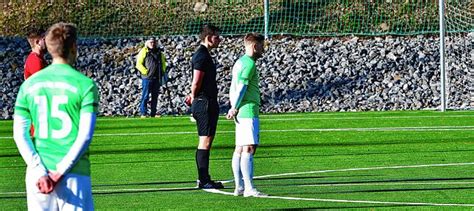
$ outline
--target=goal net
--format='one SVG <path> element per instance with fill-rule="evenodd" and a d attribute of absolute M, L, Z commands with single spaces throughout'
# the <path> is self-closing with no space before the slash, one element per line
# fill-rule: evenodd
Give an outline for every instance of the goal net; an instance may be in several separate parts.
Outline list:
<path fill-rule="evenodd" d="M 470 0 L 446 0 L 445 3 L 444 15 L 445 21 L 445 60 L 444 60 L 446 75 L 446 104 L 448 109 L 470 109 L 474 108 L 474 33 L 474 1 Z"/>

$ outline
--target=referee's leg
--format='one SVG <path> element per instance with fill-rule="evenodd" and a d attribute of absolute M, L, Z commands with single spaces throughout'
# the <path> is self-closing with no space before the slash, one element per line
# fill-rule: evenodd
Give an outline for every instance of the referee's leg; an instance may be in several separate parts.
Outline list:
<path fill-rule="evenodd" d="M 223 188 L 222 183 L 212 181 L 211 177 L 209 173 L 209 163 L 210 151 L 215 134 L 217 125 L 218 111 L 216 113 L 216 103 L 208 101 L 198 101 L 196 105 L 194 105 L 193 115 L 196 120 L 199 138 L 199 142 L 198 147 L 196 153 L 196 163 L 198 170 L 199 178 L 199 182 L 198 186 L 201 188 Z"/>

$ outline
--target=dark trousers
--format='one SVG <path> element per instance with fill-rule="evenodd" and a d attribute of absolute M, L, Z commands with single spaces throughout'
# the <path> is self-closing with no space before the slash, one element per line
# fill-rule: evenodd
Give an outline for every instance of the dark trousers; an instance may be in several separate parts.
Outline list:
<path fill-rule="evenodd" d="M 156 115 L 157 107 L 157 103 L 160 84 L 158 79 L 142 79 L 142 96 L 140 104 L 140 114 L 143 115 L 147 115 L 148 111 L 147 106 L 150 94 L 151 94 L 151 107 L 150 116 L 154 117 Z"/>

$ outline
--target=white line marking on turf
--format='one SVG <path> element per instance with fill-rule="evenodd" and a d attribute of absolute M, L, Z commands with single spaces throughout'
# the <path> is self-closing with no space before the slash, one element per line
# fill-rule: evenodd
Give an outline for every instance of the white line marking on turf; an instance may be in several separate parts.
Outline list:
<path fill-rule="evenodd" d="M 449 116 L 390 116 L 370 117 L 307 117 L 287 118 L 260 118 L 260 121 L 290 121 L 311 120 L 332 120 L 330 119 L 339 120 L 358 120 L 379 119 L 406 119 L 427 118 L 449 118 L 470 117 L 474 117 L 474 115 L 453 115 Z"/>
<path fill-rule="evenodd" d="M 384 183 L 378 182 L 372 183 L 368 180 L 367 183 L 355 183 L 331 184 L 321 184 L 301 185 L 296 185 L 294 186 L 301 187 L 320 187 L 351 186 L 391 186 L 396 185 L 400 186 L 407 185 L 465 185 L 474 184 L 474 182 L 382 182 Z"/>
<path fill-rule="evenodd" d="M 456 166 L 474 165 L 474 161 L 470 163 L 459 163 L 437 164 L 430 164 L 418 165 L 396 166 L 384 166 L 378 167 L 356 168 L 342 169 L 330 170 L 326 170 L 310 171 L 304 172 L 286 173 L 269 175 L 257 176 L 253 178 L 257 178 L 255 179 L 262 178 L 276 177 L 283 176 L 290 176 L 306 174 L 324 173 L 331 172 L 339 172 L 358 171 L 371 170 L 392 169 L 399 169 L 414 168 L 435 167 Z"/>
<path fill-rule="evenodd" d="M 353 200 L 330 199 L 316 198 L 306 198 L 294 197 L 272 196 L 261 196 L 257 198 L 283 199 L 288 200 L 312 201 L 330 202 L 347 203 L 354 203 L 375 204 L 398 205 L 422 206 L 453 206 L 470 207 L 474 207 L 474 204 L 457 204 L 439 203 L 435 203 L 413 202 L 399 202 L 385 201 Z M 205 189 L 203 190 L 207 192 L 228 195 L 232 195 L 232 193 L 226 192 L 220 190 L 214 189 Z"/>
<path fill-rule="evenodd" d="M 377 204 L 405 205 L 432 206 L 455 206 L 470 207 L 474 207 L 474 204 L 460 204 L 438 203 L 411 202 L 372 201 L 356 200 L 325 199 L 319 198 L 306 198 L 294 197 L 270 196 L 258 197 L 261 198 L 266 198 L 281 199 L 290 200 L 313 201 L 331 202 L 348 203 L 354 203 Z M 295 175 L 308 174 L 322 173 L 333 172 L 341 172 L 356 171 L 369 170 L 392 169 L 416 168 L 431 167 L 459 166 L 470 165 L 474 165 L 474 162 L 470 163 L 459 163 L 437 164 L 412 165 L 402 166 L 392 166 L 378 167 L 356 168 L 343 169 L 327 170 L 309 171 L 305 172 L 287 173 L 269 175 L 257 176 L 253 178 L 264 178 Z M 232 193 L 226 192 L 220 190 L 214 189 L 204 189 L 204 191 L 220 194 L 229 195 L 233 195 Z M 228 180 L 226 181 L 221 181 L 224 183 L 228 183 L 234 180 Z"/>
<path fill-rule="evenodd" d="M 289 200 L 312 201 L 332 202 L 345 203 L 353 203 L 376 204 L 402 205 L 421 206 L 453 206 L 470 207 L 474 207 L 474 204 L 460 204 L 438 203 L 410 202 L 373 201 L 355 200 L 328 199 L 316 198 L 282 197 L 284 196 L 266 196 L 264 197 L 258 197 L 261 198 L 282 199 Z M 303 172 L 289 173 L 278 174 L 258 176 L 254 178 L 264 178 L 282 176 L 304 174 L 309 174 L 331 172 L 340 172 L 355 171 L 368 170 L 391 169 L 416 168 L 427 167 L 459 166 L 468 165 L 474 165 L 474 161 L 473 163 L 459 163 L 437 164 L 414 165 L 402 166 L 369 167 L 365 168 L 351 168 L 347 169 L 325 170 Z M 195 187 L 187 187 L 183 188 L 157 188 L 135 189 L 126 189 L 94 190 L 93 193 L 117 193 L 127 191 L 164 191 L 181 190 L 194 189 Z M 228 195 L 233 195 L 233 193 L 223 191 L 215 189 L 202 189 L 207 192 Z M 1 195 L 26 194 L 25 192 L 5 192 L 0 194 Z M 232 180 L 224 181 L 222 182 L 226 183 L 231 182 Z"/>
<path fill-rule="evenodd" d="M 327 132 L 348 131 L 367 132 L 376 131 L 380 132 L 391 131 L 457 131 L 474 130 L 474 126 L 431 126 L 427 127 L 391 127 L 369 128 L 302 128 L 274 130 L 260 130 L 260 132 Z M 179 131 L 175 132 L 159 132 L 137 133 L 122 133 L 100 134 L 94 134 L 94 137 L 111 136 L 136 136 L 159 135 L 175 135 L 192 134 L 196 134 L 196 131 Z M 219 134 L 234 133 L 234 131 L 224 131 L 221 130 L 216 132 Z M 5 137 L 0 137 L 0 139 L 12 139 L 12 137 L 4 136 Z"/>
<path fill-rule="evenodd" d="M 327 114 L 319 115 L 310 113 L 308 114 L 278 114 L 270 115 L 266 114 L 260 116 L 260 120 L 267 121 L 286 121 L 309 120 L 320 120 L 335 119 L 342 120 L 346 119 L 351 120 L 376 119 L 409 119 L 430 118 L 457 118 L 470 117 L 474 117 L 474 115 L 447 115 L 441 116 L 433 115 L 411 116 L 342 116 L 338 117 L 339 114 L 331 115 Z M 132 120 L 139 121 L 144 119 L 137 117 L 130 118 L 110 118 L 98 119 L 99 122 L 104 121 L 125 121 Z M 189 119 L 189 116 L 181 116 L 171 117 L 171 115 L 169 119 Z M 221 115 L 220 118 L 227 120 L 224 116 Z M 295 117 L 293 118 L 283 118 L 285 117 Z M 232 121 L 231 119 L 227 121 Z"/>

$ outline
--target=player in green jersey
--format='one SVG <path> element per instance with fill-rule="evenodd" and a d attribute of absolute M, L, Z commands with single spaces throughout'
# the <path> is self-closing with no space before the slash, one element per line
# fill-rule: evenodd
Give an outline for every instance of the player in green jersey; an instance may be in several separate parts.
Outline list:
<path fill-rule="evenodd" d="M 89 154 L 88 149 L 93 135 L 98 107 L 98 92 L 97 87 L 93 81 L 82 74 L 73 67 L 77 56 L 77 30 L 75 25 L 67 23 L 57 23 L 49 28 L 45 38 L 47 49 L 53 58 L 52 64 L 26 80 L 21 86 L 16 101 L 14 115 L 14 138 L 21 155 L 27 165 L 26 176 L 27 201 L 29 210 L 94 210 L 91 187 Z M 35 133 L 33 141 L 28 134 L 31 121 L 35 126 Z"/>
<path fill-rule="evenodd" d="M 264 47 L 264 37 L 257 33 L 249 33 L 244 37 L 245 55 L 240 58 L 235 64 L 232 71 L 232 81 L 229 95 L 230 99 L 231 107 L 227 115 L 227 119 L 235 118 L 236 132 L 235 140 L 236 146 L 232 160 L 232 167 L 235 183 L 235 187 L 234 196 L 243 195 L 246 197 L 261 197 L 266 195 L 256 190 L 253 184 L 253 157 L 259 142 L 259 109 L 260 103 L 259 76 L 255 63 L 257 59 L 263 57 Z"/>

